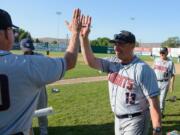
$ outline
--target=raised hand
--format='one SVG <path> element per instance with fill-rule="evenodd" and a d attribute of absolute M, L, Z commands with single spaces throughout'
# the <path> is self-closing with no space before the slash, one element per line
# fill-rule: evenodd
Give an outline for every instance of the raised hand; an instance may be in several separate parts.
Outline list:
<path fill-rule="evenodd" d="M 71 32 L 76 34 L 77 32 L 79 35 L 82 25 L 82 19 L 84 18 L 82 18 L 80 9 L 75 9 L 73 13 L 73 15 L 72 19 L 70 23 L 67 21 L 65 21 L 66 24 L 70 32 Z"/>
<path fill-rule="evenodd" d="M 90 16 L 86 16 L 82 15 L 82 27 L 80 32 L 80 36 L 84 37 L 88 37 L 89 33 L 90 33 L 91 21 L 91 17 Z"/>

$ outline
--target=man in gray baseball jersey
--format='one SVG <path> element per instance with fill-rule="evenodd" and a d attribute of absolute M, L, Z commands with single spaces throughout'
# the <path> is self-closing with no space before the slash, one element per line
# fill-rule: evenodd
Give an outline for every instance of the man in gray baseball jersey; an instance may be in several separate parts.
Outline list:
<path fill-rule="evenodd" d="M 0 135 L 28 135 L 31 127 L 33 114 L 36 108 L 37 102 L 40 92 L 40 88 L 48 84 L 56 81 L 62 78 L 67 70 L 74 68 L 77 60 L 78 49 L 79 43 L 79 37 L 80 31 L 82 24 L 81 13 L 80 9 L 75 9 L 73 15 L 71 23 L 66 22 L 67 26 L 71 33 L 71 38 L 67 50 L 66 50 L 64 58 L 51 58 L 42 56 L 34 55 L 16 55 L 11 53 L 10 50 L 12 48 L 14 41 L 14 36 L 13 29 L 17 27 L 12 24 L 11 18 L 8 12 L 4 10 L 0 9 L 0 61 L 1 59 L 0 66 Z"/>
<path fill-rule="evenodd" d="M 35 46 L 34 48 L 33 41 L 29 38 L 24 38 L 26 39 L 22 39 L 20 43 L 20 47 L 24 54 L 25 55 L 41 55 L 42 57 L 42 54 L 34 52 Z M 45 108 L 47 108 L 48 104 L 48 99 L 46 90 L 46 86 L 41 87 L 43 88 L 39 88 L 41 89 L 40 92 L 39 98 L 37 104 L 37 108 L 36 108 L 37 110 Z M 48 133 L 48 120 L 47 116 L 40 116 L 42 117 L 38 117 L 38 122 L 40 131 L 40 135 L 47 135 Z M 32 131 L 33 133 L 33 130 Z"/>
<path fill-rule="evenodd" d="M 153 129 L 153 134 L 157 135 L 161 134 L 161 118 L 158 98 L 159 92 L 155 74 L 153 70 L 145 63 L 133 54 L 134 47 L 136 42 L 135 37 L 131 32 L 126 31 L 122 31 L 118 34 L 114 34 L 114 39 L 109 42 L 114 43 L 114 48 L 116 55 L 115 57 L 107 58 L 103 59 L 95 57 L 92 52 L 89 42 L 88 37 L 90 30 L 91 21 L 91 17 L 83 17 L 83 26 L 81 29 L 80 37 L 82 54 L 84 58 L 86 64 L 87 64 L 91 67 L 102 71 L 108 73 L 109 92 L 111 107 L 114 113 L 115 117 L 115 135 L 147 135 L 149 126 L 150 114 L 151 116 Z"/>
<path fill-rule="evenodd" d="M 167 95 L 167 93 L 169 89 L 169 85 L 171 84 L 171 88 L 173 91 L 174 87 L 175 73 L 175 67 L 173 62 L 167 57 L 168 53 L 168 49 L 165 47 L 161 47 L 160 50 L 160 57 L 155 59 L 154 64 L 154 70 L 156 74 L 158 83 L 158 86 L 160 90 L 160 106 L 162 117 L 164 117 L 164 114 L 163 114 L 165 106 L 165 99 Z"/>

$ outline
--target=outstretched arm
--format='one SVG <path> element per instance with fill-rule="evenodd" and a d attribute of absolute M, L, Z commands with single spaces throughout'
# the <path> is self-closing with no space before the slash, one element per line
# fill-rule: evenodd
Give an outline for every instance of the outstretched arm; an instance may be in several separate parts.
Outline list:
<path fill-rule="evenodd" d="M 80 34 L 81 50 L 85 63 L 91 67 L 97 69 L 101 69 L 101 63 L 99 59 L 95 57 L 90 46 L 88 37 L 90 32 L 91 22 L 91 17 L 89 16 L 82 16 L 82 26 Z"/>
<path fill-rule="evenodd" d="M 69 44 L 64 57 L 66 61 L 67 65 L 67 70 L 69 70 L 75 67 L 77 59 L 79 44 L 80 43 L 79 38 L 80 31 L 82 24 L 82 18 L 80 9 L 75 9 L 73 13 L 72 21 L 70 23 L 66 21 L 66 24 L 68 28 L 71 33 L 71 36 Z"/>

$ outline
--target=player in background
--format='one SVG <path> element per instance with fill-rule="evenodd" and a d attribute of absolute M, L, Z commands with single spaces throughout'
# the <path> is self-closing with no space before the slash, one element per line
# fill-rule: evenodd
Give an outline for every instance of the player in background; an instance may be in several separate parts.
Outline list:
<path fill-rule="evenodd" d="M 82 25 L 82 20 L 81 13 L 80 9 L 75 9 L 73 13 L 72 19 L 70 23 L 66 22 L 67 27 L 71 33 L 70 41 L 65 53 L 64 58 L 51 58 L 43 56 L 33 55 L 20 55 L 12 54 L 10 51 L 14 43 L 14 36 L 13 29 L 18 28 L 13 25 L 11 18 L 8 12 L 4 10 L 0 9 L 0 61 L 1 59 L 0 66 L 0 135 L 28 135 L 31 127 L 33 114 L 36 108 L 37 103 L 40 92 L 40 88 L 46 85 L 61 79 L 64 75 L 67 70 L 74 68 L 77 60 L 78 49 L 79 43 L 79 36 Z"/>
<path fill-rule="evenodd" d="M 35 50 L 33 43 L 33 41 L 29 38 L 24 38 L 26 39 L 22 39 L 20 43 L 20 47 L 23 52 L 24 55 L 41 55 L 42 57 L 42 54 L 34 52 L 34 48 Z M 46 86 L 43 86 L 40 91 L 39 98 L 37 104 L 37 108 L 36 108 L 37 110 L 45 108 L 47 108 L 48 104 L 48 99 L 47 95 Z M 40 131 L 40 135 L 48 135 L 48 120 L 47 116 L 40 116 L 42 117 L 38 117 L 38 122 Z M 32 129 L 32 134 L 34 134 L 33 131 Z"/>
<path fill-rule="evenodd" d="M 115 57 L 102 59 L 103 58 L 98 58 L 94 56 L 90 46 L 88 37 L 90 32 L 91 20 L 91 16 L 83 17 L 83 21 L 80 36 L 81 48 L 85 63 L 91 67 L 102 71 L 108 73 L 109 94 L 112 111 L 114 112 L 115 122 L 115 135 L 148 135 L 150 115 L 151 115 L 153 129 L 153 135 L 158 135 L 162 134 L 161 129 L 161 119 L 158 96 L 159 96 L 159 92 L 156 77 L 154 72 L 148 65 L 133 54 L 134 47 L 136 42 L 135 37 L 131 32 L 126 31 L 122 31 L 118 34 L 114 34 L 114 39 L 109 42 L 114 43 L 114 48 L 116 55 Z"/>
<path fill-rule="evenodd" d="M 165 104 L 165 99 L 167 95 L 168 90 L 170 90 L 171 93 L 174 89 L 175 72 L 175 67 L 173 61 L 171 60 L 167 57 L 168 53 L 168 49 L 165 47 L 161 47 L 160 50 L 160 57 L 155 59 L 154 64 L 154 71 L 155 71 L 158 83 L 158 86 L 160 90 L 160 106 L 162 117 L 164 117 L 164 116 L 163 112 L 164 114 Z"/>

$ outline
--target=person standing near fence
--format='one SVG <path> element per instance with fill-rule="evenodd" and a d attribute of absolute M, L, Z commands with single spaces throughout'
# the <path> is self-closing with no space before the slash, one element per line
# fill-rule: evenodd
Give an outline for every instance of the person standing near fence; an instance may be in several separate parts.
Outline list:
<path fill-rule="evenodd" d="M 154 71 L 155 71 L 158 83 L 158 85 L 160 92 L 160 105 L 161 113 L 162 117 L 164 117 L 165 101 L 165 99 L 167 95 L 168 90 L 170 90 L 171 93 L 174 89 L 175 73 L 175 67 L 173 61 L 167 57 L 168 53 L 168 49 L 165 47 L 161 47 L 160 50 L 160 57 L 155 59 L 154 64 Z"/>
<path fill-rule="evenodd" d="M 82 54 L 84 58 L 85 63 L 91 67 L 102 71 L 108 73 L 109 94 L 112 111 L 114 112 L 115 122 L 115 135 L 147 135 L 149 130 L 150 114 L 151 116 L 153 129 L 153 135 L 162 135 L 161 126 L 161 118 L 159 104 L 158 95 L 159 97 L 159 91 L 154 71 L 148 65 L 133 54 L 133 52 L 136 42 L 134 34 L 128 31 L 122 31 L 119 33 L 114 35 L 114 39 L 109 42 L 113 43 L 116 56 L 109 58 L 103 58 L 105 59 L 95 57 L 90 46 L 88 37 L 90 32 L 91 22 L 91 17 L 83 17 L 83 22 L 80 35 L 81 47 Z"/>

